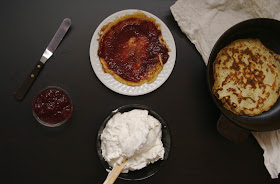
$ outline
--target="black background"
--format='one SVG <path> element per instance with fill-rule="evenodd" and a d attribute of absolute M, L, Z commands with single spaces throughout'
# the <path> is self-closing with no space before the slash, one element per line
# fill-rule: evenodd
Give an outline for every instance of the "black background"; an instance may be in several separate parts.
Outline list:
<path fill-rule="evenodd" d="M 181 31 L 170 11 L 170 6 L 174 4 L 176 0 L 122 0 L 118 1 L 110 0 L 89 0 L 85 1 L 67 0 L 51 0 L 47 1 L 37 0 L 21 1 L 2 1 L 0 14 L 1 20 L 1 50 L 0 54 L 1 68 L 0 77 L 2 86 L 0 91 L 1 101 L 0 151 L 1 183 L 54 183 L 82 183 L 103 183 L 107 174 L 97 157 L 96 146 L 96 138 L 99 127 L 111 111 L 123 105 L 132 104 L 140 104 L 149 106 L 162 116 L 168 124 L 172 135 L 172 145 L 169 159 L 157 174 L 149 178 L 139 182 L 126 181 L 118 179 L 115 183 L 213 183 L 219 184 L 254 183 L 276 183 L 280 181 L 272 180 L 264 165 L 263 151 L 252 135 L 244 142 L 236 144 L 222 137 L 216 130 L 216 123 L 219 117 L 220 113 L 210 97 L 206 81 L 206 67 L 201 57 L 194 46 Z M 126 9 L 139 9 L 147 11 L 157 16 L 168 26 L 174 37 L 177 50 L 177 57 L 174 69 L 168 80 L 154 92 L 142 96 L 132 97 L 118 94 L 105 87 L 98 79 L 92 69 L 89 57 L 89 47 L 92 35 L 97 27 L 105 18 L 114 13 Z M 31 112 L 31 102 L 34 95 L 40 90 L 48 85 L 53 85 L 61 87 L 70 93 L 74 106 L 74 111 L 66 126 L 56 129 L 45 128 L 36 121 Z M 72 26 L 61 44 L 47 63 L 25 98 L 20 102 L 14 98 L 14 94 L 39 59 L 62 21 L 66 16 L 72 20 Z"/>

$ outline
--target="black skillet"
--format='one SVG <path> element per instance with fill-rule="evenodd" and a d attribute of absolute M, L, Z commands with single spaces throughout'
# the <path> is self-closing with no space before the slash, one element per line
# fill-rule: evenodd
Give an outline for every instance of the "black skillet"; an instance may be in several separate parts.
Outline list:
<path fill-rule="evenodd" d="M 239 116 L 224 108 L 220 100 L 215 97 L 211 91 L 214 82 L 213 73 L 213 63 L 219 51 L 234 40 L 246 38 L 256 38 L 260 40 L 265 46 L 273 51 L 278 54 L 280 54 L 280 21 L 275 20 L 273 19 L 259 18 L 257 19 L 252 19 L 241 22 L 235 25 L 226 31 L 218 40 L 214 46 L 211 52 L 208 63 L 207 74 L 208 86 L 215 103 L 221 111 L 221 115 L 217 125 L 218 131 L 224 136 L 236 142 L 240 141 L 245 140 L 252 131 L 268 131 L 275 130 L 280 128 L 280 100 L 278 99 L 276 103 L 270 110 L 256 116 Z"/>

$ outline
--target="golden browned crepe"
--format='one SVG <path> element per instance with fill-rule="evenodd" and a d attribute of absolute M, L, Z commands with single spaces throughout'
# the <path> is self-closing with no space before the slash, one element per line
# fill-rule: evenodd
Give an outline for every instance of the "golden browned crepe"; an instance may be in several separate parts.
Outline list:
<path fill-rule="evenodd" d="M 238 115 L 243 115 L 254 116 L 260 114 L 264 111 L 268 111 L 275 103 L 279 97 L 280 77 L 280 56 L 267 48 L 257 39 L 241 39 L 233 42 L 221 50 L 218 54 L 213 64 L 214 84 L 212 88 L 212 91 L 217 98 L 222 101 L 225 108 Z"/>
<path fill-rule="evenodd" d="M 118 18 L 114 21 L 103 27 L 101 31 L 99 42 L 98 55 L 103 68 L 104 72 L 111 74 L 118 81 L 127 85 L 134 86 L 139 86 L 146 82 L 149 83 L 153 82 L 156 78 L 169 58 L 168 54 L 169 50 L 166 43 L 163 39 L 159 24 L 156 23 L 155 19 L 148 17 L 142 12 L 138 11 L 133 14 L 123 16 Z"/>

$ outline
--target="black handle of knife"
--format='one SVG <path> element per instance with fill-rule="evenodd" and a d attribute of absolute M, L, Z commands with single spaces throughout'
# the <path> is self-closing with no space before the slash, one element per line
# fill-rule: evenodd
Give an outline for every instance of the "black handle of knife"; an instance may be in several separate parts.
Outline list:
<path fill-rule="evenodd" d="M 27 77 L 24 81 L 23 83 L 16 93 L 15 97 L 16 97 L 17 100 L 22 100 L 28 91 L 39 74 L 42 69 L 43 69 L 44 65 L 40 60 L 33 69 L 32 71 Z"/>

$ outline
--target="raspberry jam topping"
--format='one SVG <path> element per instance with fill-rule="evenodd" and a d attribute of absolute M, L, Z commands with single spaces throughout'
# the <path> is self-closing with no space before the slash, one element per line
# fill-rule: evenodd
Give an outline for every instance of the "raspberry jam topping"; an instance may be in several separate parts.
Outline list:
<path fill-rule="evenodd" d="M 35 98 L 35 99 L 33 103 L 33 107 L 36 114 L 42 121 L 52 124 L 55 124 L 63 121 L 68 119 L 71 115 L 73 110 L 71 101 L 69 96 L 62 90 L 58 88 L 48 88 L 44 90 Z"/>
<path fill-rule="evenodd" d="M 119 22 L 115 25 L 111 27 L 109 31 L 105 33 L 99 43 L 98 56 L 104 59 L 107 64 L 107 67 L 122 78 L 128 81 L 138 82 L 147 75 L 151 68 L 153 68 L 157 63 L 161 63 L 159 57 L 161 57 L 162 65 L 166 63 L 169 57 L 169 50 L 163 42 L 162 33 L 155 23 L 149 20 L 144 20 L 137 18 L 129 18 Z"/>

